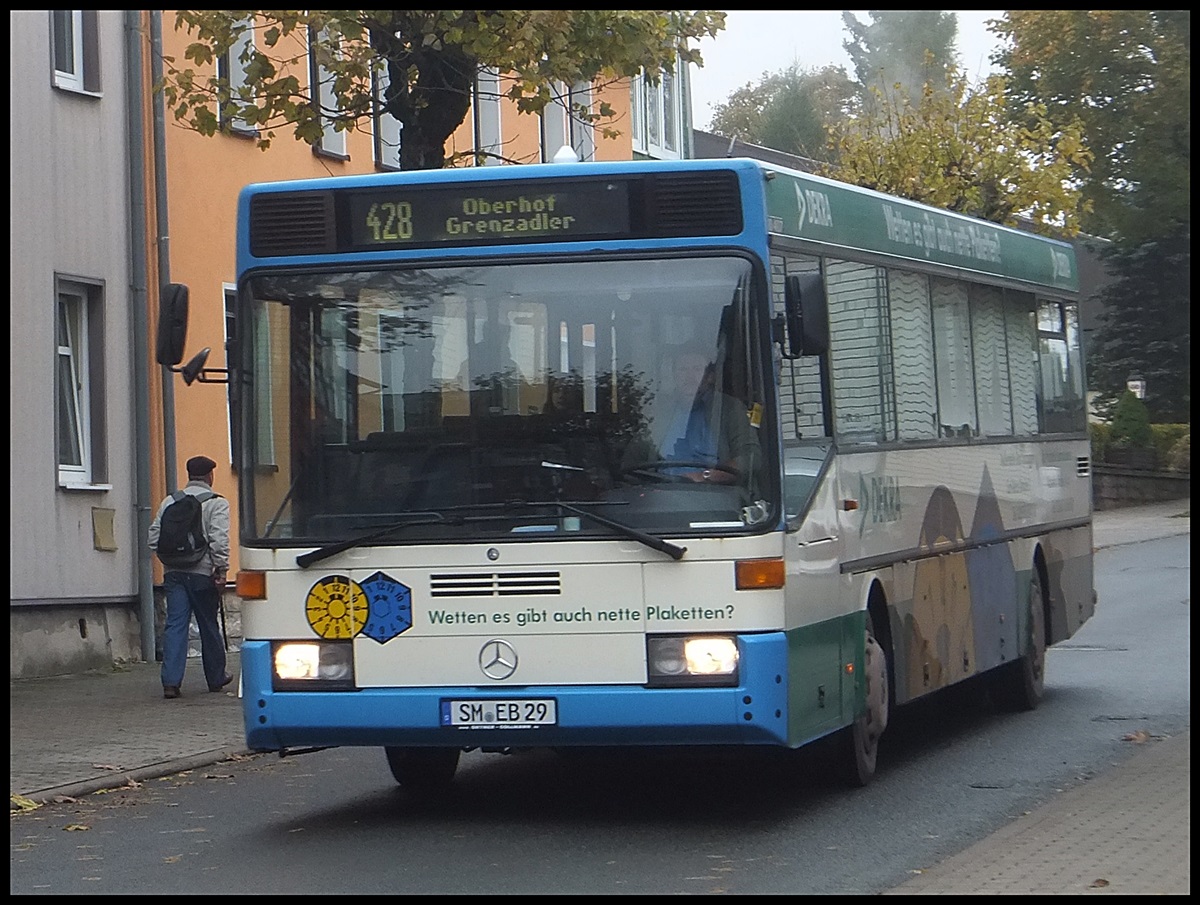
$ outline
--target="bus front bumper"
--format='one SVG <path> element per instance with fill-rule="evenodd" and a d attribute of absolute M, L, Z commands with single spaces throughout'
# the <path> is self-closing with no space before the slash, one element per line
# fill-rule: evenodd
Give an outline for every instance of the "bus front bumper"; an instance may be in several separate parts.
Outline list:
<path fill-rule="evenodd" d="M 269 641 L 246 642 L 241 651 L 243 710 L 247 743 L 250 750 L 273 751 L 296 748 L 350 746 L 415 746 L 503 748 L 582 746 L 701 745 L 788 745 L 787 676 L 787 641 L 783 632 L 740 636 L 739 685 L 732 687 L 648 687 L 641 685 L 550 685 L 495 688 L 474 686 L 369 688 L 346 691 L 275 691 L 272 686 Z M 458 728 L 441 725 L 444 701 L 554 699 L 556 724 L 519 728 Z"/>

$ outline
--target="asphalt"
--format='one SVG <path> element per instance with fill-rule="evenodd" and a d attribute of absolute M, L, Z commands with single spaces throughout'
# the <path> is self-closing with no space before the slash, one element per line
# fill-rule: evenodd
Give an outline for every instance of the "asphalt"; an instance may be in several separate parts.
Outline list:
<path fill-rule="evenodd" d="M 1129 758 L 1063 793 L 962 852 L 918 872 L 887 894 L 1190 894 L 1190 730 L 1169 738 L 1149 738 Z M 158 663 L 131 663 L 109 670 L 54 677 L 10 680 L 10 812 L 69 797 L 74 798 L 247 756 L 237 686 L 216 694 L 207 690 L 198 658 L 190 660 L 179 700 L 162 699 Z M 1093 539 L 1095 549 L 1190 533 L 1190 499 L 1096 512 Z M 229 669 L 237 675 L 240 663 L 236 648 L 229 653 Z M 230 646 L 237 647 L 235 610 Z"/>

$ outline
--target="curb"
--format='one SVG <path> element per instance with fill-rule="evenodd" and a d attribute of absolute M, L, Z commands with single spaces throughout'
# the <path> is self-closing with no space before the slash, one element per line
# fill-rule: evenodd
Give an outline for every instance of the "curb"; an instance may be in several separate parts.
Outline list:
<path fill-rule="evenodd" d="M 1122 540 L 1093 545 L 1093 552 L 1101 550 L 1144 543 L 1167 538 L 1190 535 L 1190 527 L 1178 530 L 1156 535 L 1152 537 L 1138 539 Z"/>
<path fill-rule="evenodd" d="M 112 791 L 142 782 L 263 752 L 254 752 L 244 747 L 233 746 L 210 750 L 196 754 L 151 764 L 90 779 L 22 794 L 21 797 L 40 804 L 49 803 L 59 796 L 78 797 L 108 791 Z"/>

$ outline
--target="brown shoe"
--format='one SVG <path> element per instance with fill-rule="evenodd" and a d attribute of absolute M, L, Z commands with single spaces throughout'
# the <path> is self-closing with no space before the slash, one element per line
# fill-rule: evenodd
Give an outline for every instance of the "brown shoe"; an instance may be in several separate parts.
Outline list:
<path fill-rule="evenodd" d="M 163 698 L 170 699 L 179 698 L 181 695 L 180 687 L 176 686 L 163 686 Z"/>
<path fill-rule="evenodd" d="M 223 679 L 219 684 L 209 684 L 209 692 L 220 692 L 234 680 L 234 676 L 230 674 L 226 674 Z"/>

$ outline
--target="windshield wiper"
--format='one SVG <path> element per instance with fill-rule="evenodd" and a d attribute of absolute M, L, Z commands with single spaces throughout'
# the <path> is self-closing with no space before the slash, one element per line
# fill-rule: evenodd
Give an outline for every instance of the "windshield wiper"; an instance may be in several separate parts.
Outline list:
<path fill-rule="evenodd" d="M 560 501 L 528 501 L 514 500 L 502 503 L 473 504 L 451 507 L 441 511 L 425 511 L 411 513 L 410 517 L 357 537 L 327 545 L 296 557 L 297 565 L 304 568 L 342 552 L 382 538 L 400 530 L 415 526 L 434 524 L 462 524 L 468 522 L 487 521 L 504 517 L 500 515 L 466 516 L 459 514 L 463 511 L 498 510 L 503 514 L 518 509 L 549 507 L 588 519 L 630 539 L 635 540 L 678 561 L 684 556 L 687 548 L 676 545 L 623 523 L 606 518 L 584 508 L 584 503 L 577 504 Z M 444 513 L 454 511 L 454 515 L 449 520 Z"/>
<path fill-rule="evenodd" d="M 656 536 L 644 532 L 632 526 L 606 518 L 588 510 L 569 503 L 558 501 L 549 501 L 527 504 L 537 506 L 551 506 L 563 511 L 589 519 L 598 524 L 611 529 L 624 536 L 637 541 L 655 550 L 666 554 L 676 561 L 681 560 L 688 548 L 676 545 Z"/>
<path fill-rule="evenodd" d="M 363 544 L 382 538 L 396 531 L 413 526 L 443 523 L 447 520 L 440 513 L 432 512 L 412 513 L 420 518 L 410 518 L 390 524 L 380 529 L 357 537 L 327 545 L 296 557 L 297 564 L 302 568 Z"/>

